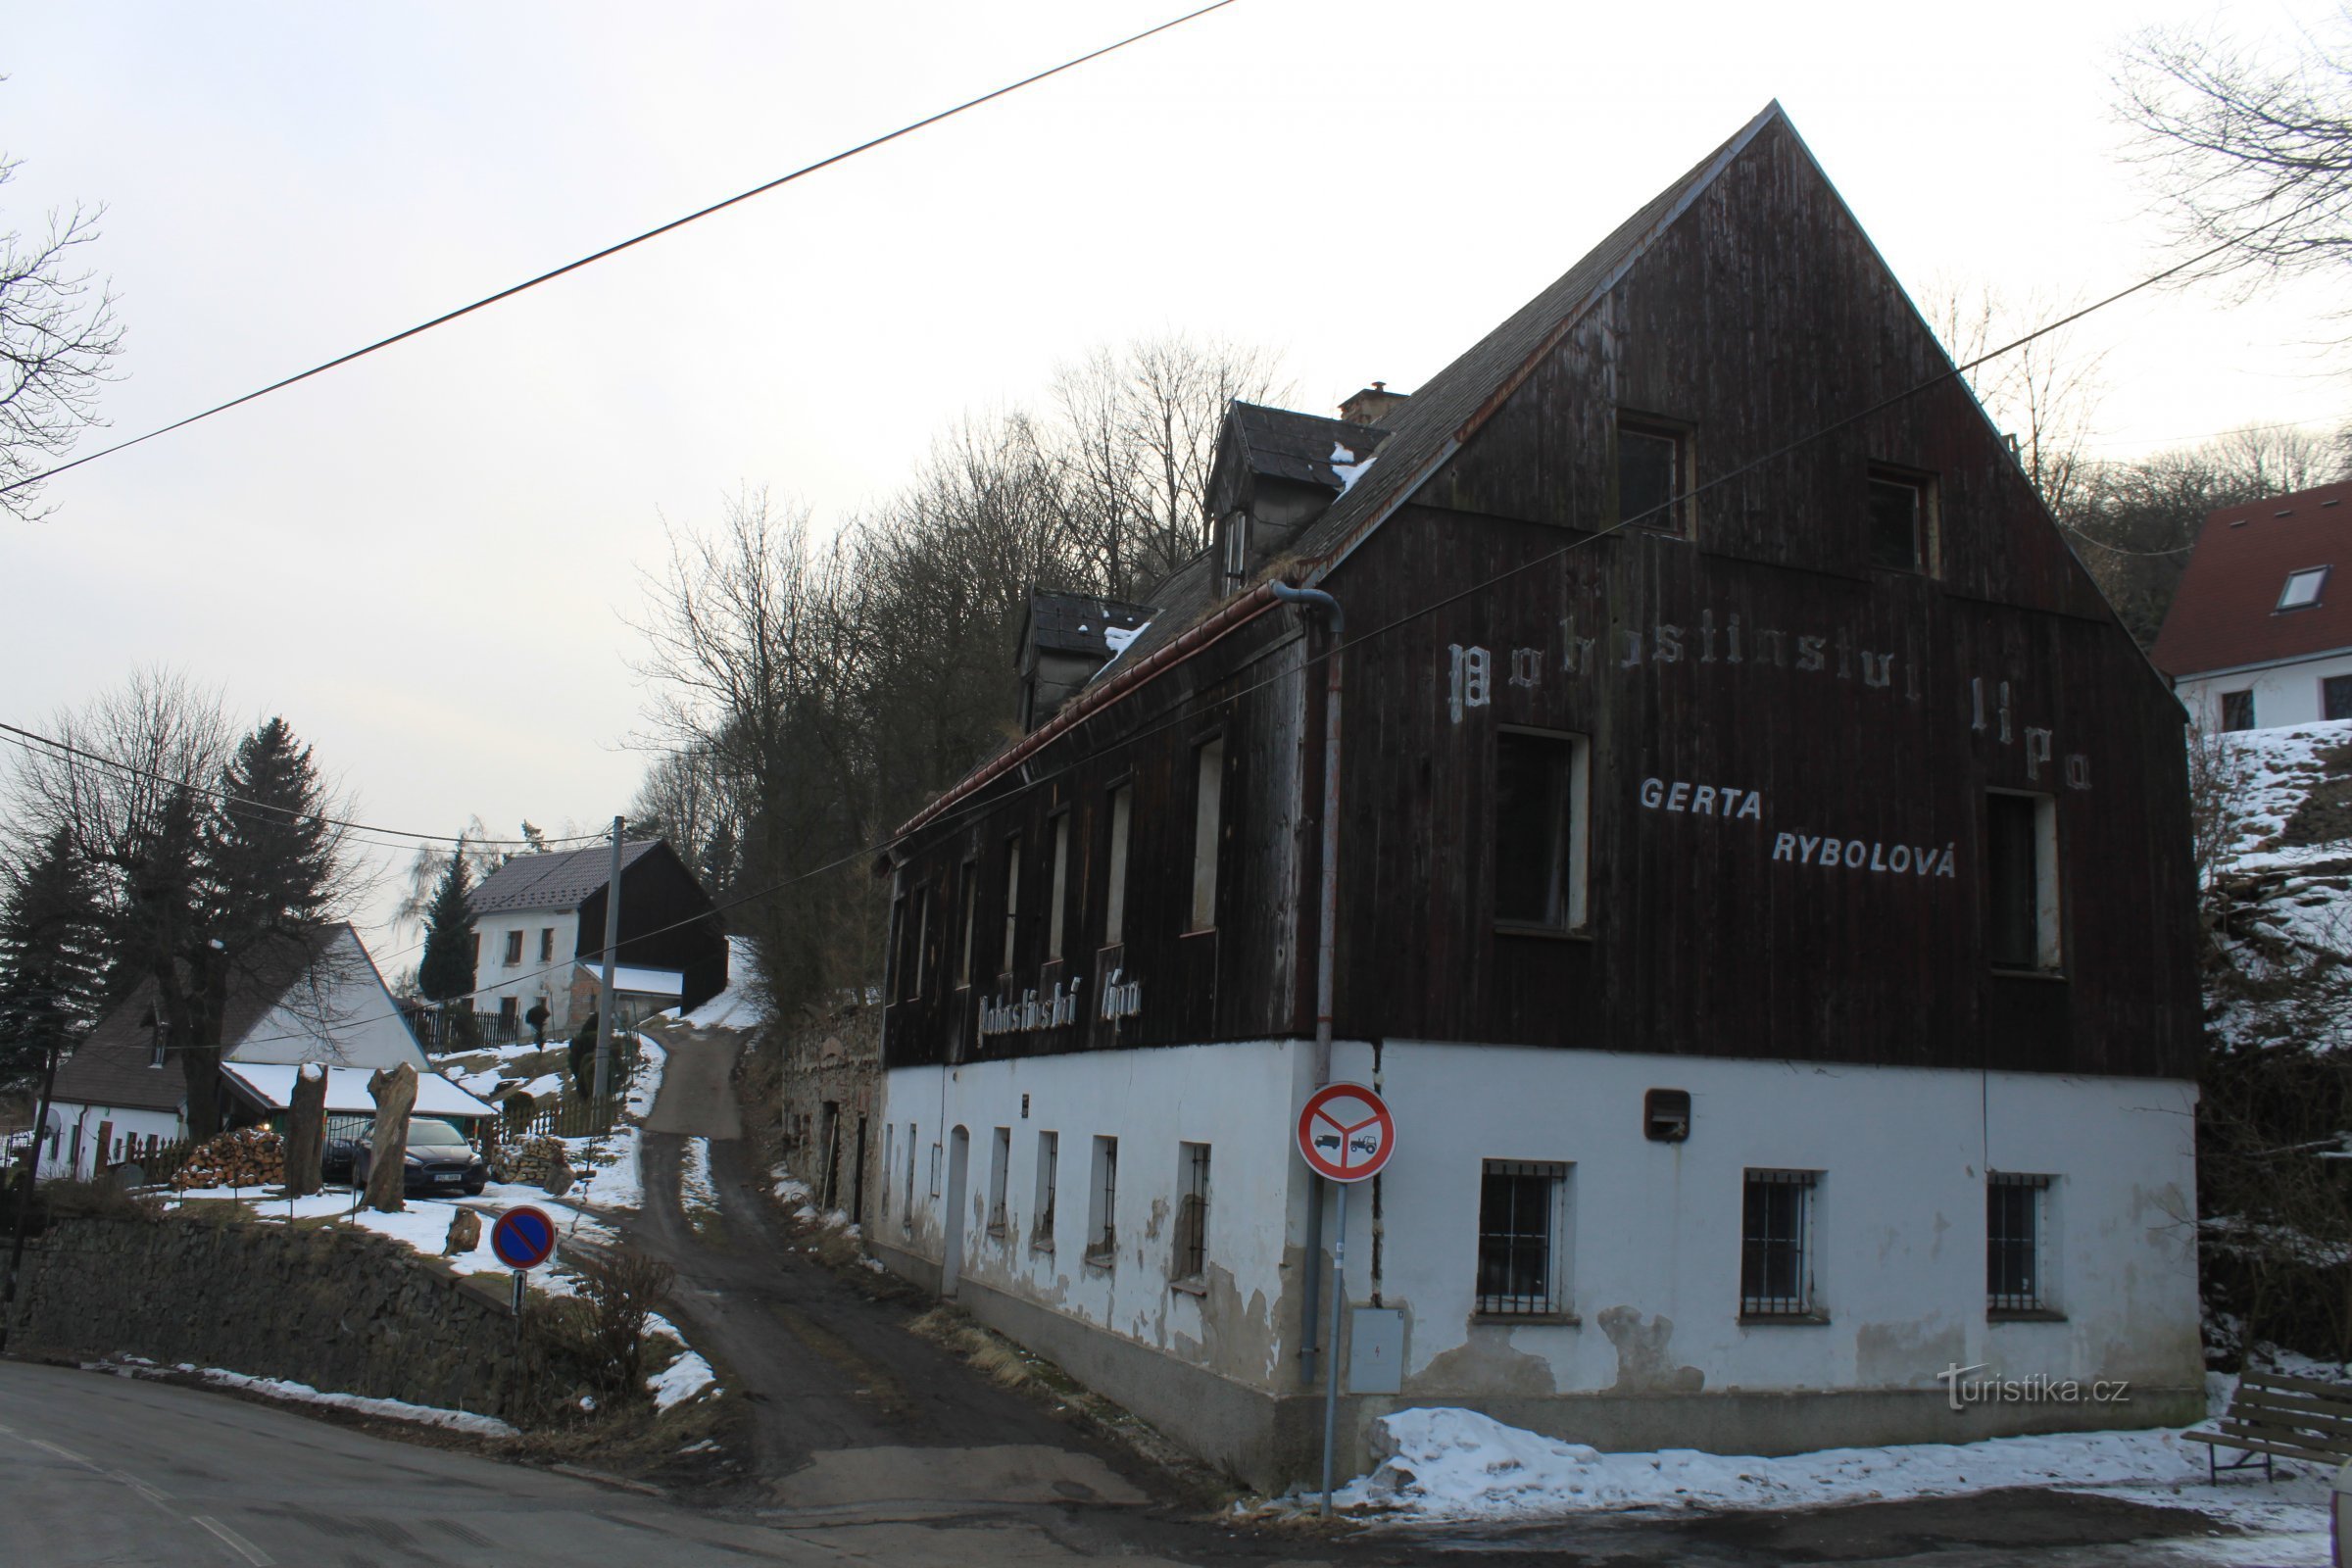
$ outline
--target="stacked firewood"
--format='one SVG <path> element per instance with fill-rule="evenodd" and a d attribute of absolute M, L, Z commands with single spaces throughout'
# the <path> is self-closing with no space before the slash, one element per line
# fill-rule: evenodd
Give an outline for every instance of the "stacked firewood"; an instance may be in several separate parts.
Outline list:
<path fill-rule="evenodd" d="M 565 1168 L 568 1162 L 564 1145 L 556 1138 L 545 1136 L 520 1140 L 511 1148 L 503 1149 L 497 1164 L 506 1182 L 523 1185 L 544 1185 L 549 1177 Z"/>
<path fill-rule="evenodd" d="M 176 1190 L 257 1187 L 281 1183 L 284 1178 L 284 1142 L 280 1135 L 257 1126 L 223 1132 L 198 1146 L 172 1181 Z"/>

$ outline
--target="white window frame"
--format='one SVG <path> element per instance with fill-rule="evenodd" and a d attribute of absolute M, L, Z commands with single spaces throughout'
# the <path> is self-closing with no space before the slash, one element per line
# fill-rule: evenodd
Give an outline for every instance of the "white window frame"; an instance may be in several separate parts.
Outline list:
<path fill-rule="evenodd" d="M 2283 583 L 2275 611 L 2288 611 L 2319 607 L 2331 566 L 2324 564 L 2290 570 Z M 2298 593 L 2298 585 L 2303 585 L 2307 591 Z"/>

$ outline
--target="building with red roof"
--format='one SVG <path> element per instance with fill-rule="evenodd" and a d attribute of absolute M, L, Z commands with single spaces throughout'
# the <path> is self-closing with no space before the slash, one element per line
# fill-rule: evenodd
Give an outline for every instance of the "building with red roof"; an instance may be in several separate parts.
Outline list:
<path fill-rule="evenodd" d="M 2352 482 L 2341 482 L 2218 510 L 2209 514 L 2151 656 L 2197 721 L 2207 729 L 2249 729 L 2352 717 Z"/>

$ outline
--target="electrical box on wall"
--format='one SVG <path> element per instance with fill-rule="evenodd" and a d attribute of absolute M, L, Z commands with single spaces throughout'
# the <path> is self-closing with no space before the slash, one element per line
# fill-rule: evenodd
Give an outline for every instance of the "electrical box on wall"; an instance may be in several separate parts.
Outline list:
<path fill-rule="evenodd" d="M 1347 1391 L 1352 1394 L 1396 1394 L 1400 1392 L 1404 1327 L 1402 1310 L 1360 1306 L 1352 1310 Z"/>

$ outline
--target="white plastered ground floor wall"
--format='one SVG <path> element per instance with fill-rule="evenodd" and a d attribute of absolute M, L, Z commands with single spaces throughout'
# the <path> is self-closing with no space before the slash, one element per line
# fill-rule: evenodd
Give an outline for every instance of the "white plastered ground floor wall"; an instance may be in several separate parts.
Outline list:
<path fill-rule="evenodd" d="M 2202 1379 L 2194 1252 L 2194 1088 L 2186 1083 L 1392 1042 L 1337 1048 L 1334 1076 L 1376 1085 L 1396 1112 L 1397 1149 L 1377 1189 L 1356 1188 L 1348 1212 L 1348 1300 L 1403 1312 L 1402 1394 L 1347 1398 L 1343 1463 L 1361 1464 L 1367 1423 L 1394 1408 L 1451 1403 L 1611 1450 L 1679 1446 L 1750 1453 L 2187 1420 L 2201 1414 Z M 936 1288 L 951 1221 L 962 1229 L 959 1301 L 977 1317 L 1048 1355 L 1201 1455 L 1263 1487 L 1302 1480 L 1318 1463 L 1320 1395 L 1301 1383 L 1298 1358 L 1309 1180 L 1292 1147 L 1292 1121 L 1311 1085 L 1310 1048 L 1298 1041 L 1066 1054 L 887 1072 L 882 1095 L 883 1197 L 867 1232 L 884 1262 Z M 1482 1161 L 1553 1161 L 1568 1167 L 1558 1251 L 1568 1321 L 1492 1321 L 1475 1312 Z M 1749 1167 L 1816 1171 L 1810 1241 L 1819 1322 L 1743 1323 L 1739 1303 L 1742 1175 Z M 1986 1170 L 2050 1177 L 2041 1247 L 2047 1321 L 1991 1321 L 1985 1297 Z M 1939 1371 L 1983 1363 L 1984 1376 L 2130 1383 L 2131 1399 L 2099 1406 L 2040 1401 L 1950 1409 Z M 1182 1143 L 1211 1147 L 1207 1268 L 1197 1291 L 1172 1282 Z M 1095 1138 L 1119 1140 L 1113 1250 L 1107 1263 L 1086 1260 Z M 1691 1135 L 1677 1145 L 1643 1137 L 1643 1093 L 1655 1087 L 1691 1094 Z M 1050 1237 L 1038 1225 L 1039 1132 L 1057 1134 L 1059 1178 Z M 969 1149 L 959 1214 L 944 1214 L 957 1127 Z M 996 1128 L 1007 1128 L 1004 1225 L 992 1228 Z"/>

